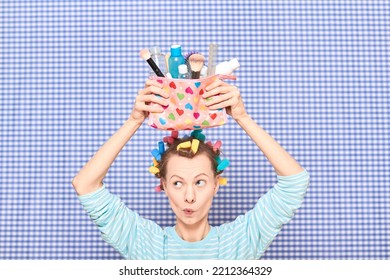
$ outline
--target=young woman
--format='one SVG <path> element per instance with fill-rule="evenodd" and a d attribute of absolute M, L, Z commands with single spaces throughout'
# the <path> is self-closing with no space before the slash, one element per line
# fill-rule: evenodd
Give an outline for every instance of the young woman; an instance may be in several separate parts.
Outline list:
<path fill-rule="evenodd" d="M 163 147 L 153 153 L 154 166 L 150 170 L 161 182 L 158 189 L 164 191 L 176 216 L 176 226 L 162 228 L 152 221 L 143 218 L 125 206 L 118 196 L 111 194 L 106 187 L 103 180 L 109 168 L 122 149 L 145 120 L 150 112 L 162 112 L 164 108 L 152 104 L 166 105 L 169 97 L 163 89 L 161 84 L 153 80 L 147 80 L 145 88 L 139 91 L 130 117 L 118 131 L 107 141 L 74 178 L 72 182 L 81 203 L 101 232 L 103 239 L 114 247 L 126 259 L 259 259 L 279 232 L 282 225 L 290 221 L 296 211 L 301 205 L 309 183 L 309 174 L 300 164 L 263 129 L 255 123 L 247 113 L 238 88 L 218 79 L 206 88 L 203 98 L 213 97 L 205 104 L 211 109 L 226 108 L 227 112 L 251 138 L 272 165 L 276 173 L 277 183 L 264 195 L 260 198 L 253 209 L 229 223 L 214 227 L 209 224 L 208 215 L 213 199 L 219 189 L 219 185 L 225 181 L 220 175 L 227 166 L 229 161 L 220 159 L 220 144 L 205 143 L 205 136 L 199 131 L 195 131 L 188 137 L 178 138 L 178 134 L 173 132 L 171 136 L 164 139 L 168 146 L 167 150 Z M 156 95 L 164 97 L 159 99 Z"/>

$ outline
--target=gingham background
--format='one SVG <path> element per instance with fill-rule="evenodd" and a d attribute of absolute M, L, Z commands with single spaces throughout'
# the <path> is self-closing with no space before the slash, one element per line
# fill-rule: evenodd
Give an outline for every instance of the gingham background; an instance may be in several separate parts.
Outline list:
<path fill-rule="evenodd" d="M 389 73 L 390 5 L 387 1 L 128 1 L 1 1 L 1 117 L 0 259 L 121 259 L 120 255 L 102 240 L 98 231 L 82 208 L 71 185 L 71 179 L 111 135 L 120 127 L 130 114 L 133 100 L 147 77 L 147 64 L 139 58 L 139 50 L 158 44 L 165 54 L 173 42 L 182 44 L 184 53 L 194 49 L 206 55 L 210 41 L 219 43 L 219 61 L 237 57 L 242 67 L 235 72 L 239 79 L 233 83 L 239 87 L 249 114 L 298 160 L 311 174 L 311 183 L 304 204 L 292 221 L 286 225 L 265 254 L 263 259 L 389 259 L 390 224 Z M 212 225 L 228 222 L 252 208 L 259 196 L 265 193 L 277 180 L 272 167 L 257 147 L 233 120 L 229 119 L 228 125 L 204 131 L 209 140 L 223 139 L 223 151 L 232 164 L 225 173 L 230 185 L 222 188 L 214 203 L 210 218 Z M 113 164 L 105 180 L 110 190 L 121 197 L 129 207 L 162 226 L 172 225 L 175 219 L 164 196 L 153 191 L 158 181 L 147 171 L 151 161 L 150 150 L 168 133 L 149 128 L 145 122 Z"/>

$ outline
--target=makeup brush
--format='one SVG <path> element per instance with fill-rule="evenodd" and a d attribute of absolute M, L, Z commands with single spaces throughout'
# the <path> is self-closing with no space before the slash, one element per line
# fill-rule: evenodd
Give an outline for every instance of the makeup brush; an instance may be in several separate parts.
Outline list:
<path fill-rule="evenodd" d="M 194 54 L 198 54 L 200 53 L 194 50 L 192 50 L 185 55 L 184 56 L 185 60 L 188 61 L 190 56 Z"/>
<path fill-rule="evenodd" d="M 194 79 L 198 79 L 200 76 L 200 72 L 204 64 L 205 59 L 203 55 L 199 54 L 193 54 L 189 57 L 189 61 L 191 68 L 191 78 Z"/>
<path fill-rule="evenodd" d="M 189 57 L 194 54 L 198 54 L 200 53 L 194 50 L 193 50 L 189 52 L 184 56 L 185 60 L 185 64 L 187 65 L 188 71 L 188 72 L 191 78 L 191 66 L 189 61 Z"/>
<path fill-rule="evenodd" d="M 151 55 L 148 49 L 142 49 L 140 53 L 141 58 L 147 62 L 149 62 L 148 63 L 152 69 L 156 74 L 157 76 L 161 77 L 165 77 L 164 75 L 154 61 L 151 57 Z"/>

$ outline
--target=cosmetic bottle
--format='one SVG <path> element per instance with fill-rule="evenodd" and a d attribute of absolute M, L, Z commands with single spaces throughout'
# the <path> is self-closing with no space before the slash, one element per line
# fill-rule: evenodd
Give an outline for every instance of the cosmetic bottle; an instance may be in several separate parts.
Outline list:
<path fill-rule="evenodd" d="M 149 49 L 151 56 L 151 57 L 156 64 L 158 66 L 162 73 L 166 73 L 167 71 L 165 61 L 165 55 L 162 53 L 161 52 L 160 48 L 156 46 L 153 47 Z M 150 73 L 149 71 L 150 76 L 156 76 L 156 75 L 152 69 L 150 67 Z"/>
<path fill-rule="evenodd" d="M 240 65 L 237 59 L 235 58 L 229 61 L 225 61 L 220 63 L 216 65 L 215 72 L 215 74 L 229 75 L 235 70 L 240 67 Z"/>
<path fill-rule="evenodd" d="M 208 68 L 207 66 L 203 66 L 200 73 L 200 77 L 203 78 L 201 77 L 206 77 L 207 76 L 207 72 Z"/>
<path fill-rule="evenodd" d="M 171 54 L 168 61 L 169 68 L 169 72 L 170 72 L 173 78 L 178 78 L 179 75 L 178 66 L 185 63 L 185 59 L 182 54 L 181 49 L 181 45 L 172 45 L 171 48 Z"/>
<path fill-rule="evenodd" d="M 188 72 L 188 68 L 186 64 L 180 64 L 178 68 L 179 74 L 178 78 L 183 79 L 188 79 L 190 78 L 190 74 Z"/>

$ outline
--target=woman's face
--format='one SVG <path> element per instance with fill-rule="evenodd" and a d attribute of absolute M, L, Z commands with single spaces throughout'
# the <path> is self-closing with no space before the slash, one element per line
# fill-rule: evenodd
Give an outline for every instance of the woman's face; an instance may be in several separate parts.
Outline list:
<path fill-rule="evenodd" d="M 180 222 L 186 225 L 195 225 L 200 222 L 207 221 L 209 209 L 210 209 L 214 195 L 218 192 L 219 185 L 217 177 L 215 177 L 210 160 L 205 154 L 200 154 L 191 159 L 177 155 L 172 155 L 167 164 L 167 172 L 166 177 L 163 181 L 165 192 L 168 197 L 171 206 L 177 218 L 177 222 Z"/>

